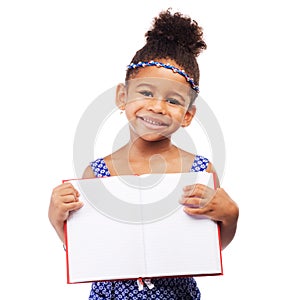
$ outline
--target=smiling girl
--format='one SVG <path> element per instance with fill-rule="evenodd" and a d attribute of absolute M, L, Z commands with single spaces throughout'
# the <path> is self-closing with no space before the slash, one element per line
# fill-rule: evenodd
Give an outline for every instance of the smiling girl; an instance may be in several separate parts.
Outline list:
<path fill-rule="evenodd" d="M 179 128 L 188 126 L 192 121 L 196 111 L 194 102 L 199 91 L 199 68 L 196 58 L 202 50 L 206 49 L 206 45 L 202 38 L 202 28 L 194 21 L 179 13 L 172 14 L 169 10 L 161 13 L 154 21 L 153 26 L 146 34 L 147 41 L 144 47 L 137 52 L 128 66 L 125 83 L 117 85 L 116 96 L 116 103 L 120 110 L 125 112 L 129 123 L 130 137 L 128 143 L 110 155 L 91 162 L 83 174 L 83 178 L 137 174 L 160 173 L 206 172 L 215 172 L 212 164 L 203 156 L 185 151 L 172 143 L 171 137 Z M 200 299 L 200 292 L 193 277 L 179 277 L 177 278 L 154 278 L 145 281 L 143 289 L 138 289 L 138 281 L 132 280 L 97 282 L 93 283 L 89 299 Z M 193 216 L 205 215 L 220 224 L 222 248 L 226 247 L 234 237 L 238 218 L 238 206 L 221 187 L 214 191 L 205 185 L 195 184 L 184 188 L 181 202 L 186 213 Z M 53 191 L 49 208 L 49 219 L 63 242 L 64 238 L 63 226 L 68 217 L 70 212 L 81 208 L 82 204 L 79 200 L 79 194 L 69 182 L 56 187 Z"/>

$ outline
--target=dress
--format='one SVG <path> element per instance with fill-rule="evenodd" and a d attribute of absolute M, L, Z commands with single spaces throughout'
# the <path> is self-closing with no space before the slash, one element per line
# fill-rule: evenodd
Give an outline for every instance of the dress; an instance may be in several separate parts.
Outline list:
<path fill-rule="evenodd" d="M 155 286 L 150 289 L 146 283 L 140 291 L 139 289 L 137 280 L 104 281 L 91 283 L 92 285 L 89 300 L 114 300 L 112 299 L 127 300 L 153 299 L 160 300 L 200 300 L 201 295 L 194 278 L 192 277 L 178 277 L 174 278 L 151 278 L 151 283 Z M 90 164 L 96 177 L 101 177 L 110 176 L 109 171 L 103 159 L 100 158 L 90 163 Z M 196 155 L 190 171 L 193 172 L 200 172 L 206 170 L 209 160 L 200 155 Z"/>

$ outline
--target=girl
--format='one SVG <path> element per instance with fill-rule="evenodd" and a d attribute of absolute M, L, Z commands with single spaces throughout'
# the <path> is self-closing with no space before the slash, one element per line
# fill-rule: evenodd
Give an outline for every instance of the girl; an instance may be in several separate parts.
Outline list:
<path fill-rule="evenodd" d="M 84 178 L 132 174 L 155 173 L 198 172 L 199 171 L 214 172 L 212 164 L 204 157 L 187 152 L 172 144 L 171 139 L 172 134 L 181 127 L 189 126 L 195 114 L 196 109 L 193 103 L 199 90 L 199 70 L 196 58 L 202 50 L 206 49 L 206 45 L 202 38 L 202 28 L 189 18 L 179 13 L 172 14 L 169 10 L 160 13 L 158 17 L 154 19 L 153 27 L 146 34 L 147 41 L 144 47 L 136 53 L 127 69 L 126 84 L 118 84 L 116 92 L 116 102 L 119 108 L 126 113 L 130 126 L 130 139 L 126 145 L 106 157 L 97 159 L 88 166 L 83 174 Z M 93 283 L 89 299 L 187 299 L 200 299 L 200 292 L 193 277 L 186 278 L 155 278 L 145 281 L 146 285 L 139 290 L 137 281 L 133 280 L 98 282 Z M 235 203 L 223 189 L 219 188 L 215 191 L 204 185 L 197 184 L 185 187 L 181 201 L 187 214 L 194 216 L 204 215 L 220 223 L 222 248 L 226 247 L 234 237 L 236 229 L 238 216 L 238 208 Z M 79 194 L 70 183 L 65 183 L 53 189 L 49 209 L 49 218 L 60 238 L 64 243 L 64 235 L 63 226 L 68 217 L 70 212 L 82 208 L 82 203 L 78 200 Z"/>

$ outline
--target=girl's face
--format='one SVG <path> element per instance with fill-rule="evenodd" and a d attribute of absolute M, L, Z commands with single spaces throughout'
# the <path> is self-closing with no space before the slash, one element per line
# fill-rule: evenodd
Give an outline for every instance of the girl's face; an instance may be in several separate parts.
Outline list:
<path fill-rule="evenodd" d="M 126 87 L 123 86 L 122 92 L 117 94 L 120 98 L 122 104 L 118 103 L 118 107 L 123 107 L 129 121 L 131 133 L 148 141 L 156 141 L 168 138 L 178 129 L 189 125 L 195 113 L 195 107 L 190 105 L 191 93 L 192 89 L 183 76 L 175 73 L 171 70 L 162 67 L 148 66 L 144 68 L 140 68 L 134 78 L 127 81 Z M 179 67 L 172 61 L 160 61 L 170 64 Z"/>

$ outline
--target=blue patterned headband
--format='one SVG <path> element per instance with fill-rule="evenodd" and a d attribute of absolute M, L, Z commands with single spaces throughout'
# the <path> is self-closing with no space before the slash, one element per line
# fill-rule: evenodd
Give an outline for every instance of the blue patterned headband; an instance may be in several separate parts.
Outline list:
<path fill-rule="evenodd" d="M 166 64 L 160 62 L 152 61 L 154 60 L 147 62 L 138 62 L 137 64 L 133 63 L 127 66 L 127 70 L 135 69 L 141 67 L 151 66 L 162 67 L 172 70 L 175 73 L 177 73 L 185 77 L 186 81 L 191 85 L 192 89 L 199 93 L 199 86 L 196 85 L 193 79 L 186 74 L 184 70 L 180 70 L 180 69 L 173 66 L 168 63 Z"/>

